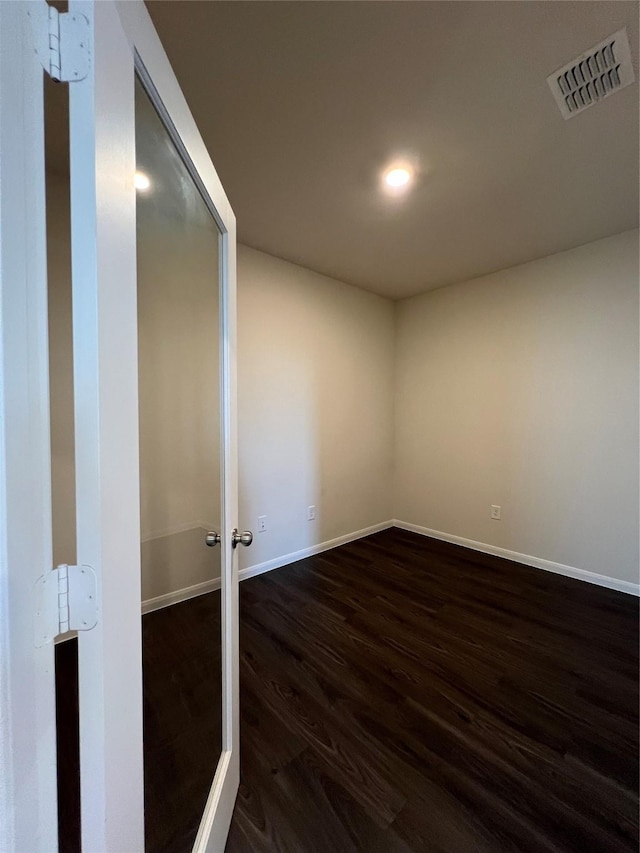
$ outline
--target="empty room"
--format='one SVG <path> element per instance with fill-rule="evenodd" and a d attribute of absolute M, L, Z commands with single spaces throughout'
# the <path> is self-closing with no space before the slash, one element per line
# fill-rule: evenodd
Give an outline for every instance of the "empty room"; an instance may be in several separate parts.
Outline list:
<path fill-rule="evenodd" d="M 638 851 L 640 508 L 639 5 L 625 0 L 249 2 L 230 0 L 20 0 L 0 3 L 0 250 L 1 320 L 0 427 L 0 850 L 9 853 L 466 853 L 618 853 Z"/>

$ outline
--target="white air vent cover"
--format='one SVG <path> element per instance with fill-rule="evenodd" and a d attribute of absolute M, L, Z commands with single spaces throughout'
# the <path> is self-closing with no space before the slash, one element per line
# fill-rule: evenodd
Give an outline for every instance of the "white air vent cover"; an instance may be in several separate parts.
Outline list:
<path fill-rule="evenodd" d="M 635 81 L 626 29 L 622 29 L 578 57 L 549 76 L 547 81 L 564 118 L 568 119 Z"/>

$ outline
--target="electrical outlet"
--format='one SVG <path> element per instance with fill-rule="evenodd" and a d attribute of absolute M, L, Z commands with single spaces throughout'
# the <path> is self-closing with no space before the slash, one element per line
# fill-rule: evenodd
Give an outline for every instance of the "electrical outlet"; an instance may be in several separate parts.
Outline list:
<path fill-rule="evenodd" d="M 495 505 L 491 505 L 490 510 L 490 518 L 494 520 L 501 520 L 501 506 Z"/>
<path fill-rule="evenodd" d="M 258 517 L 258 532 L 265 532 L 267 528 L 266 517 L 265 515 Z"/>
<path fill-rule="evenodd" d="M 315 520 L 316 516 L 316 507 L 313 505 L 308 507 L 308 514 L 307 516 L 309 521 L 311 521 Z"/>

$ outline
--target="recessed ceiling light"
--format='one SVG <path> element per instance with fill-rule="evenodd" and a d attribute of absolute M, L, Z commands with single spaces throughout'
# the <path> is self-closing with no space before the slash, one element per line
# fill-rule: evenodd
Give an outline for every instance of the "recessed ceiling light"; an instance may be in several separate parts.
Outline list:
<path fill-rule="evenodd" d="M 134 184 L 136 189 L 141 191 L 145 191 L 149 189 L 151 184 L 149 177 L 144 173 L 140 171 L 136 171 L 134 177 Z"/>
<path fill-rule="evenodd" d="M 418 165 L 414 157 L 407 155 L 395 158 L 387 164 L 380 174 L 380 187 L 382 192 L 389 197 L 400 197 L 406 195 L 409 190 L 414 186 L 418 172 Z"/>
<path fill-rule="evenodd" d="M 396 189 L 407 187 L 412 178 L 412 174 L 407 168 L 401 167 L 396 167 L 387 171 L 384 176 L 385 183 L 391 188 Z"/>

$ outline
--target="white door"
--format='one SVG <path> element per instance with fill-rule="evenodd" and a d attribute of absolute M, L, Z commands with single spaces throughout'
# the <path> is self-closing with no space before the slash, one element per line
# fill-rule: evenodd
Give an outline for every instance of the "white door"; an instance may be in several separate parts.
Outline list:
<path fill-rule="evenodd" d="M 0 133 L 1 137 L 0 194 L 2 316 L 0 501 L 2 642 L 0 664 L 0 716 L 9 723 L 0 728 L 0 850 L 54 851 L 57 847 L 55 717 L 52 631 L 34 618 L 35 603 L 50 616 L 43 584 L 51 568 L 51 490 L 48 388 L 46 237 L 44 198 L 42 68 L 69 82 L 71 220 L 77 565 L 95 573 L 95 618 L 91 616 L 90 592 L 76 587 L 69 571 L 71 622 L 78 632 L 82 849 L 88 853 L 144 850 L 141 532 L 144 571 L 146 494 L 157 497 L 160 489 L 145 471 L 145 440 L 138 430 L 146 411 L 142 400 L 144 375 L 141 305 L 146 299 L 135 271 L 145 269 L 136 240 L 136 223 L 160 214 L 136 201 L 136 154 L 144 150 L 153 166 L 171 161 L 181 172 L 178 183 L 205 228 L 217 268 L 211 271 L 209 322 L 218 345 L 214 378 L 202 388 L 203 399 L 216 398 L 217 436 L 210 420 L 202 428 L 209 442 L 204 467 L 216 472 L 194 485 L 208 508 L 200 524 L 220 532 L 219 559 L 211 559 L 212 579 L 189 588 L 219 588 L 221 637 L 212 635 L 211 643 L 221 643 L 221 751 L 210 767 L 211 782 L 193 849 L 223 851 L 239 781 L 237 562 L 231 536 L 237 525 L 235 362 L 235 218 L 143 3 L 70 0 L 68 14 L 59 16 L 41 0 L 0 4 Z M 174 498 L 181 490 L 167 481 L 159 512 L 193 515 L 188 487 L 181 501 Z M 154 596 L 154 600 L 179 600 L 182 589 Z M 159 175 L 158 187 L 171 185 L 170 175 Z M 192 535 L 181 521 L 175 530 Z M 156 121 L 156 137 L 146 131 Z M 162 155 L 154 160 L 154 144 Z"/>

